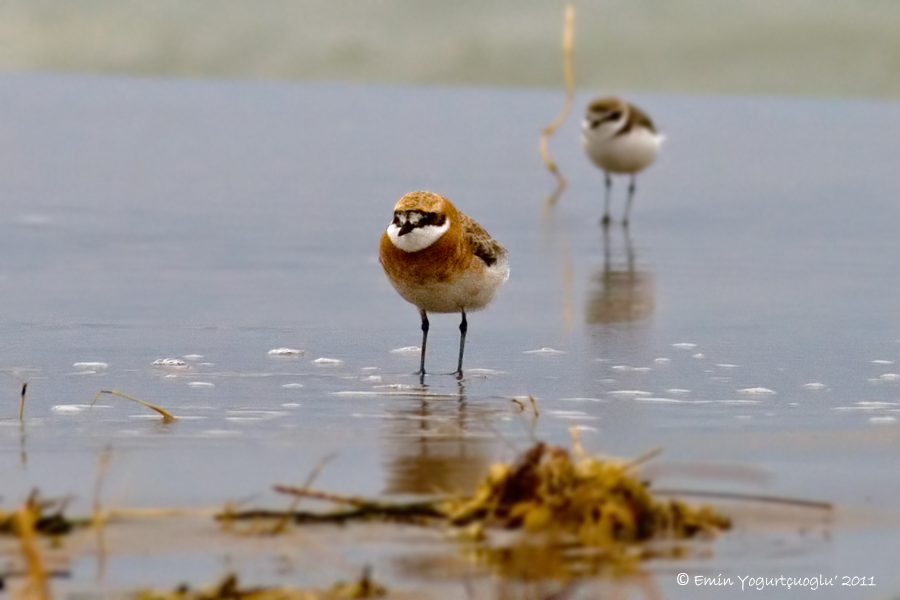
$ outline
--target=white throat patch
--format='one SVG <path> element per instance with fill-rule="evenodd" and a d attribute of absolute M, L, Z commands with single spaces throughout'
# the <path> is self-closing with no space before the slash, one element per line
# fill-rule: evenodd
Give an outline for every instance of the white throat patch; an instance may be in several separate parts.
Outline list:
<path fill-rule="evenodd" d="M 399 236 L 400 226 L 393 223 L 389 225 L 386 231 L 393 245 L 399 249 L 410 253 L 419 251 L 428 247 L 438 240 L 449 228 L 449 218 L 441 226 L 429 225 L 414 228 L 403 236 Z"/>

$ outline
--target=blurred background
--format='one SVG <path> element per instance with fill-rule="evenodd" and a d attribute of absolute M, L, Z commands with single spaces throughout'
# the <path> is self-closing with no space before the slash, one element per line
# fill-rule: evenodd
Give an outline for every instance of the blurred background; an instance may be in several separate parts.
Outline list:
<path fill-rule="evenodd" d="M 225 78 L 263 78 L 392 83 L 547 87 L 561 85 L 561 37 L 563 2 L 556 0 L 459 0 L 452 2 L 409 0 L 87 0 L 4 0 L 0 5 L 0 69 Z M 576 2 L 575 64 L 577 87 L 588 90 L 875 97 L 900 96 L 900 2 L 889 0 L 606 0 Z"/>

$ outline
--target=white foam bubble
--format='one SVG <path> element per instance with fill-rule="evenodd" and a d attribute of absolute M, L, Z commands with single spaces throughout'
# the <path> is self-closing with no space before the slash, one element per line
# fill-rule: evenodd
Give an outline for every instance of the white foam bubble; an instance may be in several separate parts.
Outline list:
<path fill-rule="evenodd" d="M 559 401 L 584 402 L 594 402 L 598 403 L 603 402 L 607 402 L 604 400 L 599 398 L 587 397 L 568 397 L 566 398 L 560 398 Z M 525 400 L 528 401 L 528 397 L 524 397 Z"/>
<path fill-rule="evenodd" d="M 271 356 L 301 356 L 305 354 L 305 350 L 285 347 L 270 349 L 267 354 Z"/>
<path fill-rule="evenodd" d="M 636 401 L 644 402 L 670 404 L 708 404 L 713 402 L 709 400 L 690 400 L 662 397 L 636 397 Z"/>
<path fill-rule="evenodd" d="M 472 377 L 482 377 L 482 378 L 494 376 L 501 375 L 505 374 L 505 372 L 497 370 L 482 368 L 472 368 L 464 370 L 464 375 Z"/>
<path fill-rule="evenodd" d="M 762 387 L 750 387 L 737 390 L 741 394 L 756 396 L 761 396 L 774 395 L 777 393 L 775 391 L 768 388 Z"/>
<path fill-rule="evenodd" d="M 337 366 L 343 364 L 344 361 L 339 359 L 320 357 L 320 358 L 313 360 L 312 363 L 321 366 Z"/>
<path fill-rule="evenodd" d="M 897 417 L 891 416 L 876 416 L 868 418 L 870 423 L 877 424 L 891 424 L 897 421 Z"/>
<path fill-rule="evenodd" d="M 85 361 L 83 362 L 77 362 L 73 364 L 74 368 L 86 370 L 94 370 L 92 371 L 107 369 L 109 365 L 104 362 L 97 362 Z"/>
<path fill-rule="evenodd" d="M 186 366 L 186 362 L 184 360 L 177 358 L 163 358 L 155 360 L 152 364 L 153 366 L 172 367 L 182 367 Z"/>
<path fill-rule="evenodd" d="M 86 410 L 90 408 L 90 405 L 56 405 L 51 407 L 51 411 L 58 413 L 69 413 L 69 414 L 81 412 Z"/>
<path fill-rule="evenodd" d="M 400 354 L 417 354 L 421 353 L 421 348 L 417 346 L 406 346 L 408 347 L 403 347 L 390 350 L 391 353 Z"/>
<path fill-rule="evenodd" d="M 211 388 L 215 387 L 215 384 L 210 382 L 196 381 L 190 381 L 187 385 L 192 388 Z"/>

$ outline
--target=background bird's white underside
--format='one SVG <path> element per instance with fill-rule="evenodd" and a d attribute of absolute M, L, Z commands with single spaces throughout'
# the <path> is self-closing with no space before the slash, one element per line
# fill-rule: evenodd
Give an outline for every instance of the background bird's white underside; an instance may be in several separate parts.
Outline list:
<path fill-rule="evenodd" d="M 603 137 L 590 130 L 584 131 L 582 137 L 586 153 L 597 166 L 604 170 L 616 173 L 635 173 L 649 166 L 655 159 L 659 152 L 663 137 L 644 128 L 636 128 L 622 136 Z"/>

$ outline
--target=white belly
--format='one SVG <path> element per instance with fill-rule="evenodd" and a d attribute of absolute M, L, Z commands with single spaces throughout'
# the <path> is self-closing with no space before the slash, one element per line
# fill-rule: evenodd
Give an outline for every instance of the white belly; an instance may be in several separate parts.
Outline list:
<path fill-rule="evenodd" d="M 509 278 L 509 269 L 507 260 L 501 260 L 490 267 L 474 270 L 469 270 L 450 280 L 441 282 L 433 281 L 422 284 L 410 284 L 402 280 L 392 280 L 394 287 L 407 301 L 428 312 L 446 313 L 466 311 L 474 311 L 482 309 L 493 299 L 500 287 Z"/>
<path fill-rule="evenodd" d="M 643 128 L 637 128 L 624 135 L 611 137 L 601 137 L 590 131 L 583 131 L 582 138 L 585 150 L 591 160 L 603 170 L 618 173 L 635 173 L 642 170 L 651 164 L 658 154 L 663 137 Z"/>

